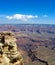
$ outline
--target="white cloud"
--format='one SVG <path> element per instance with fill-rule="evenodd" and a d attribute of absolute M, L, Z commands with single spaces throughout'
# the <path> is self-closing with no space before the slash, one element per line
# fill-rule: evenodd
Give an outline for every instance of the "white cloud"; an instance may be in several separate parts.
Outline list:
<path fill-rule="evenodd" d="M 6 16 L 7 19 L 12 19 L 12 16 Z"/>
<path fill-rule="evenodd" d="M 35 18 L 38 18 L 38 16 L 35 16 Z"/>
<path fill-rule="evenodd" d="M 48 15 L 44 14 L 46 15 L 43 15 L 44 18 L 48 17 Z"/>
<path fill-rule="evenodd" d="M 13 19 L 19 20 L 26 21 L 29 19 L 33 19 L 38 18 L 38 16 L 28 15 L 19 14 L 15 14 L 12 16 L 6 16 L 6 18 L 10 20 Z"/>
<path fill-rule="evenodd" d="M 31 15 L 27 15 L 27 18 L 33 18 L 33 16 Z"/>

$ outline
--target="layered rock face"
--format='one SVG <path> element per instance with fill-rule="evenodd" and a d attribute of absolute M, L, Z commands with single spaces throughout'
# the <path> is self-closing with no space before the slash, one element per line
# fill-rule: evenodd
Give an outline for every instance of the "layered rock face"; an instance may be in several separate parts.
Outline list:
<path fill-rule="evenodd" d="M 0 35 L 0 65 L 23 65 L 23 59 L 19 51 L 18 50 L 16 43 L 16 39 L 13 33 L 11 32 L 1 32 Z"/>

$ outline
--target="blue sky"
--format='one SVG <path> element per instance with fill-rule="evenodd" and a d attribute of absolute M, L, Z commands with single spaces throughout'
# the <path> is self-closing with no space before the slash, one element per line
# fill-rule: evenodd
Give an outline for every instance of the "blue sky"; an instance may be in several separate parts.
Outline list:
<path fill-rule="evenodd" d="M 55 24 L 55 0 L 0 0 L 0 24 Z"/>

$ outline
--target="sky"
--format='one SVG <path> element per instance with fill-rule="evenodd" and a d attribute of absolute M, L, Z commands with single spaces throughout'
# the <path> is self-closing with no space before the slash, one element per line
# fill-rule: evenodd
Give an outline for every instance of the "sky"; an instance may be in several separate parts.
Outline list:
<path fill-rule="evenodd" d="M 0 24 L 55 24 L 55 0 L 0 0 Z"/>

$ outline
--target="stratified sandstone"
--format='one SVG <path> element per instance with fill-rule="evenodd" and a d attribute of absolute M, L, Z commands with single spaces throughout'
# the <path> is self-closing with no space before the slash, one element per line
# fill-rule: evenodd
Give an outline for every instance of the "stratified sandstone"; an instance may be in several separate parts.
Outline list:
<path fill-rule="evenodd" d="M 0 65 L 23 65 L 23 59 L 19 51 L 18 50 L 16 43 L 16 39 L 13 33 L 11 32 L 1 32 L 0 35 Z"/>

